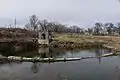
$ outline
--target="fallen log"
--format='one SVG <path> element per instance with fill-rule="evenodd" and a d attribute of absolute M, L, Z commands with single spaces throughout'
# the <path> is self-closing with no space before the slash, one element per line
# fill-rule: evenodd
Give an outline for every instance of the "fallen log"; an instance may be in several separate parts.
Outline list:
<path fill-rule="evenodd" d="M 0 56 L 0 61 L 5 60 L 7 60 L 11 62 L 17 61 L 24 62 L 43 62 L 43 63 L 47 62 L 51 63 L 52 62 L 61 62 L 72 61 L 76 61 L 84 59 L 96 58 L 101 57 L 105 57 L 115 55 L 115 53 L 107 53 L 109 54 L 104 54 L 100 56 L 94 56 L 96 57 L 92 56 L 85 57 L 75 58 L 44 58 L 36 57 L 30 58 L 26 57 L 12 56 L 4 57 L 6 56 Z"/>
<path fill-rule="evenodd" d="M 117 50 L 117 48 L 111 46 L 105 45 L 102 46 L 109 49 Z"/>

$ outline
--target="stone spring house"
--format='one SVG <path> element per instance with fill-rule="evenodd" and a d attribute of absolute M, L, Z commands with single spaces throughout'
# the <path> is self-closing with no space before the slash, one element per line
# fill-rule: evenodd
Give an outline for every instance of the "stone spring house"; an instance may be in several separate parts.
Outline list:
<path fill-rule="evenodd" d="M 52 40 L 52 35 L 50 31 L 46 30 L 39 30 L 39 33 L 38 44 L 45 44 L 49 45 Z"/>

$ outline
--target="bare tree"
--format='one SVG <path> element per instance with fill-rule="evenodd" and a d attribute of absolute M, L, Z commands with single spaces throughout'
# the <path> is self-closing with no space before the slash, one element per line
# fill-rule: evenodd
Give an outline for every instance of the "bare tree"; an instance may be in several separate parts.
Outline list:
<path fill-rule="evenodd" d="M 98 22 L 97 22 L 93 25 L 95 26 L 94 29 L 94 34 L 96 35 L 100 35 L 100 32 L 102 24 Z"/>
<path fill-rule="evenodd" d="M 31 30 L 30 25 L 29 23 L 25 25 L 25 29 L 30 30 Z"/>
<path fill-rule="evenodd" d="M 120 36 L 120 21 L 118 24 L 117 22 L 118 32 Z"/>
<path fill-rule="evenodd" d="M 44 20 L 40 21 L 39 19 L 38 24 L 40 29 L 43 30 L 48 30 L 48 29 L 49 25 L 48 27 L 49 22 L 46 20 Z"/>
<path fill-rule="evenodd" d="M 31 29 L 35 31 L 37 29 L 38 21 L 39 18 L 34 14 L 31 16 L 30 15 L 29 24 L 31 28 Z"/>
<path fill-rule="evenodd" d="M 107 26 L 107 31 L 109 35 L 113 35 L 114 29 L 113 31 L 114 27 L 114 24 L 110 22 L 111 23 L 105 23 L 106 28 Z"/>

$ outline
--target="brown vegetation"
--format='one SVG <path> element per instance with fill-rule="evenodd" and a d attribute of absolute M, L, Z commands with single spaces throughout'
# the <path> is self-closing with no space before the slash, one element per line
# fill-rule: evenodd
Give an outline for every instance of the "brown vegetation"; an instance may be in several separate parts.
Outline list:
<path fill-rule="evenodd" d="M 34 32 L 33 31 L 29 31 L 25 29 L 17 28 L 0 28 L 0 38 L 34 38 L 36 36 Z"/>
<path fill-rule="evenodd" d="M 51 42 L 50 47 L 57 47 L 72 48 L 84 48 L 91 47 L 95 47 L 99 45 L 100 46 L 104 44 L 108 45 L 109 46 L 117 48 L 117 50 L 120 50 L 120 37 L 118 36 L 89 36 L 83 35 L 72 33 L 53 33 L 54 39 L 53 37 L 53 42 Z M 0 36 L 1 40 L 3 38 L 34 38 L 36 37 L 36 33 L 32 31 L 29 31 L 25 29 L 17 28 L 0 28 Z"/>
<path fill-rule="evenodd" d="M 55 46 L 61 46 L 62 44 L 62 47 L 74 47 L 72 48 L 76 47 L 79 48 L 94 47 L 100 46 L 104 44 L 108 46 L 109 46 L 113 47 L 117 49 L 117 51 L 120 51 L 120 37 L 118 36 L 90 36 L 75 34 L 67 34 L 63 33 L 65 34 L 55 34 L 55 36 L 54 40 L 56 40 L 56 43 L 54 44 L 58 44 Z"/>

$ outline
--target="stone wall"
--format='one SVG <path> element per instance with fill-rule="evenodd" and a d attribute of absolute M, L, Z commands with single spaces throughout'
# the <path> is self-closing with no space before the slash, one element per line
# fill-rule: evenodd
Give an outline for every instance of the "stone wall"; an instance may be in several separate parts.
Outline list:
<path fill-rule="evenodd" d="M 38 39 L 38 44 L 47 44 L 48 45 L 49 44 L 49 40 L 48 39 L 42 40 L 43 39 Z"/>

